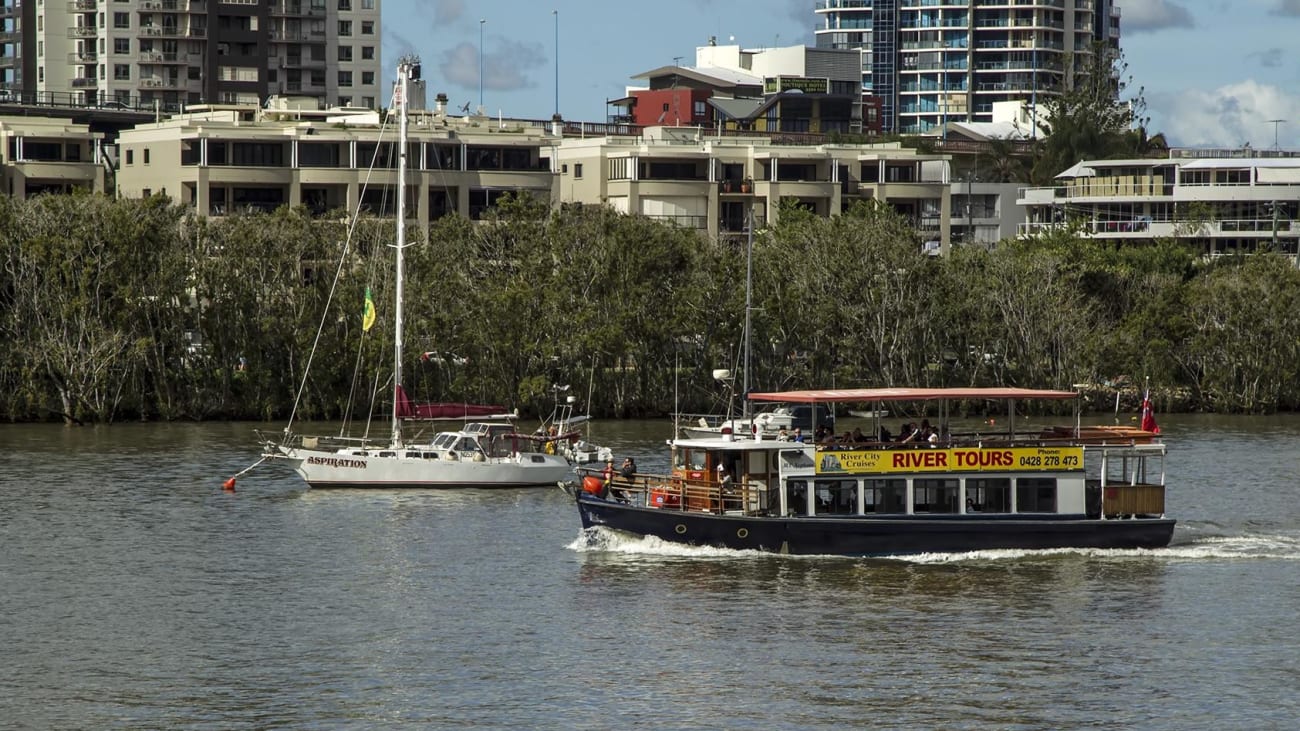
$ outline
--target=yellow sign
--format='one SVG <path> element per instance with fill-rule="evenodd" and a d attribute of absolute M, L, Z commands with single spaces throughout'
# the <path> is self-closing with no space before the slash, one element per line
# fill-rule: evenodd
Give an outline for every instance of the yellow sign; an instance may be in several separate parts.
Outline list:
<path fill-rule="evenodd" d="M 1035 448 L 971 448 L 942 449 L 839 450 L 819 452 L 816 468 L 816 474 L 867 474 L 1000 472 L 1023 471 L 1054 472 L 1082 471 L 1083 467 L 1083 447 Z"/>

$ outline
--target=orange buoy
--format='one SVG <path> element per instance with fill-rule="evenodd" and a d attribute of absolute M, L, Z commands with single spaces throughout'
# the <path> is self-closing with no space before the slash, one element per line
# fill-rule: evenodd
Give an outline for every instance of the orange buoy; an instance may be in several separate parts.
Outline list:
<path fill-rule="evenodd" d="M 582 486 L 583 491 L 598 496 L 602 494 L 604 489 L 604 484 L 601 479 L 593 475 L 587 475 L 583 477 Z"/>
<path fill-rule="evenodd" d="M 223 490 L 227 492 L 235 492 L 236 479 L 233 477 L 226 480 L 223 484 Z"/>

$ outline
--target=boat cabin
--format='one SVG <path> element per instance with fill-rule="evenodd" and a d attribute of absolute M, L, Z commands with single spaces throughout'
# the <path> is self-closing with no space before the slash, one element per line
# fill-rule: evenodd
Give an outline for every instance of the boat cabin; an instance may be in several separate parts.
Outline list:
<path fill-rule="evenodd" d="M 673 449 L 673 484 L 652 489 L 646 504 L 651 507 L 676 507 L 725 514 L 797 517 L 1015 515 L 1019 514 L 1084 516 L 1093 518 L 1141 515 L 1157 516 L 1164 513 L 1164 444 L 1120 440 L 1091 444 L 1064 442 L 1056 434 L 1048 438 L 1036 437 L 984 444 L 905 445 L 831 446 L 764 441 L 678 440 Z"/>

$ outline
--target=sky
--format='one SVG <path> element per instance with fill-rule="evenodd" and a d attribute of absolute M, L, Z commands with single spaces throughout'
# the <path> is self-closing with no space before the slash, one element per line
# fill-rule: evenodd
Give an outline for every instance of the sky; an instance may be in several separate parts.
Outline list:
<path fill-rule="evenodd" d="M 715 36 L 719 44 L 738 44 L 746 48 L 812 45 L 816 0 L 659 0 L 653 4 L 622 0 L 381 0 L 385 78 L 389 81 L 400 54 L 419 54 L 430 97 L 444 91 L 454 108 L 483 106 L 493 116 L 548 120 L 557 109 L 566 120 L 604 122 L 609 111 L 605 101 L 622 97 L 635 75 L 676 62 L 692 66 L 696 48 Z M 1121 11 L 1121 43 L 1130 97 L 1139 94 L 1146 101 L 1149 133 L 1163 133 L 1171 145 L 1183 147 L 1236 147 L 1248 142 L 1254 147 L 1300 149 L 1300 21 L 1300 0 L 1118 0 Z"/>

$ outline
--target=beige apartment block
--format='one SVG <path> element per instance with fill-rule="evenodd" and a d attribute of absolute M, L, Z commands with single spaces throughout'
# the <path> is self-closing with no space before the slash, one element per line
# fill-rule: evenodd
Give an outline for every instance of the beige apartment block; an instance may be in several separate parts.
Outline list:
<path fill-rule="evenodd" d="M 105 169 L 102 145 L 103 133 L 90 131 L 88 125 L 74 123 L 67 119 L 0 116 L 0 192 L 19 199 L 25 199 L 41 193 L 67 193 L 77 189 L 95 192 L 105 192 Z"/>
<path fill-rule="evenodd" d="M 1255 150 L 1248 147 L 1231 149 L 1171 149 L 1167 157 L 1083 161 L 1056 175 L 1056 186 L 1022 188 L 1018 202 L 1027 214 L 1020 233 L 1030 236 L 1052 229 L 1071 229 L 1090 239 L 1113 245 L 1146 244 L 1156 239 L 1174 239 L 1195 247 L 1207 257 L 1269 251 L 1296 257 L 1300 251 L 1300 161 L 1300 153 L 1280 149 Z"/>
<path fill-rule="evenodd" d="M 121 132 L 119 139 L 118 191 L 128 198 L 162 193 L 202 215 L 217 216 L 240 210 L 273 210 L 283 205 L 305 206 L 315 214 L 358 212 L 381 216 L 396 215 L 396 120 L 366 109 L 316 109 L 312 100 L 276 100 L 267 108 L 240 105 L 196 107 L 164 121 Z M 553 205 L 552 159 L 555 141 L 541 126 L 481 117 L 451 117 L 442 110 L 410 112 L 407 215 L 425 229 L 432 220 L 455 212 L 477 220 L 504 195 L 522 192 Z"/>
<path fill-rule="evenodd" d="M 706 129 L 682 127 L 652 127 L 635 137 L 608 136 L 584 139 L 565 139 L 558 149 L 559 179 L 558 199 L 564 203 L 604 204 L 622 212 L 640 214 L 697 229 L 710 237 L 742 234 L 751 215 L 757 226 L 776 219 L 781 200 L 792 200 L 819 216 L 839 215 L 859 200 L 879 200 L 908 217 L 922 234 L 946 249 L 950 241 L 949 156 L 919 153 L 896 143 L 864 145 L 779 145 L 763 137 L 710 136 Z"/>

